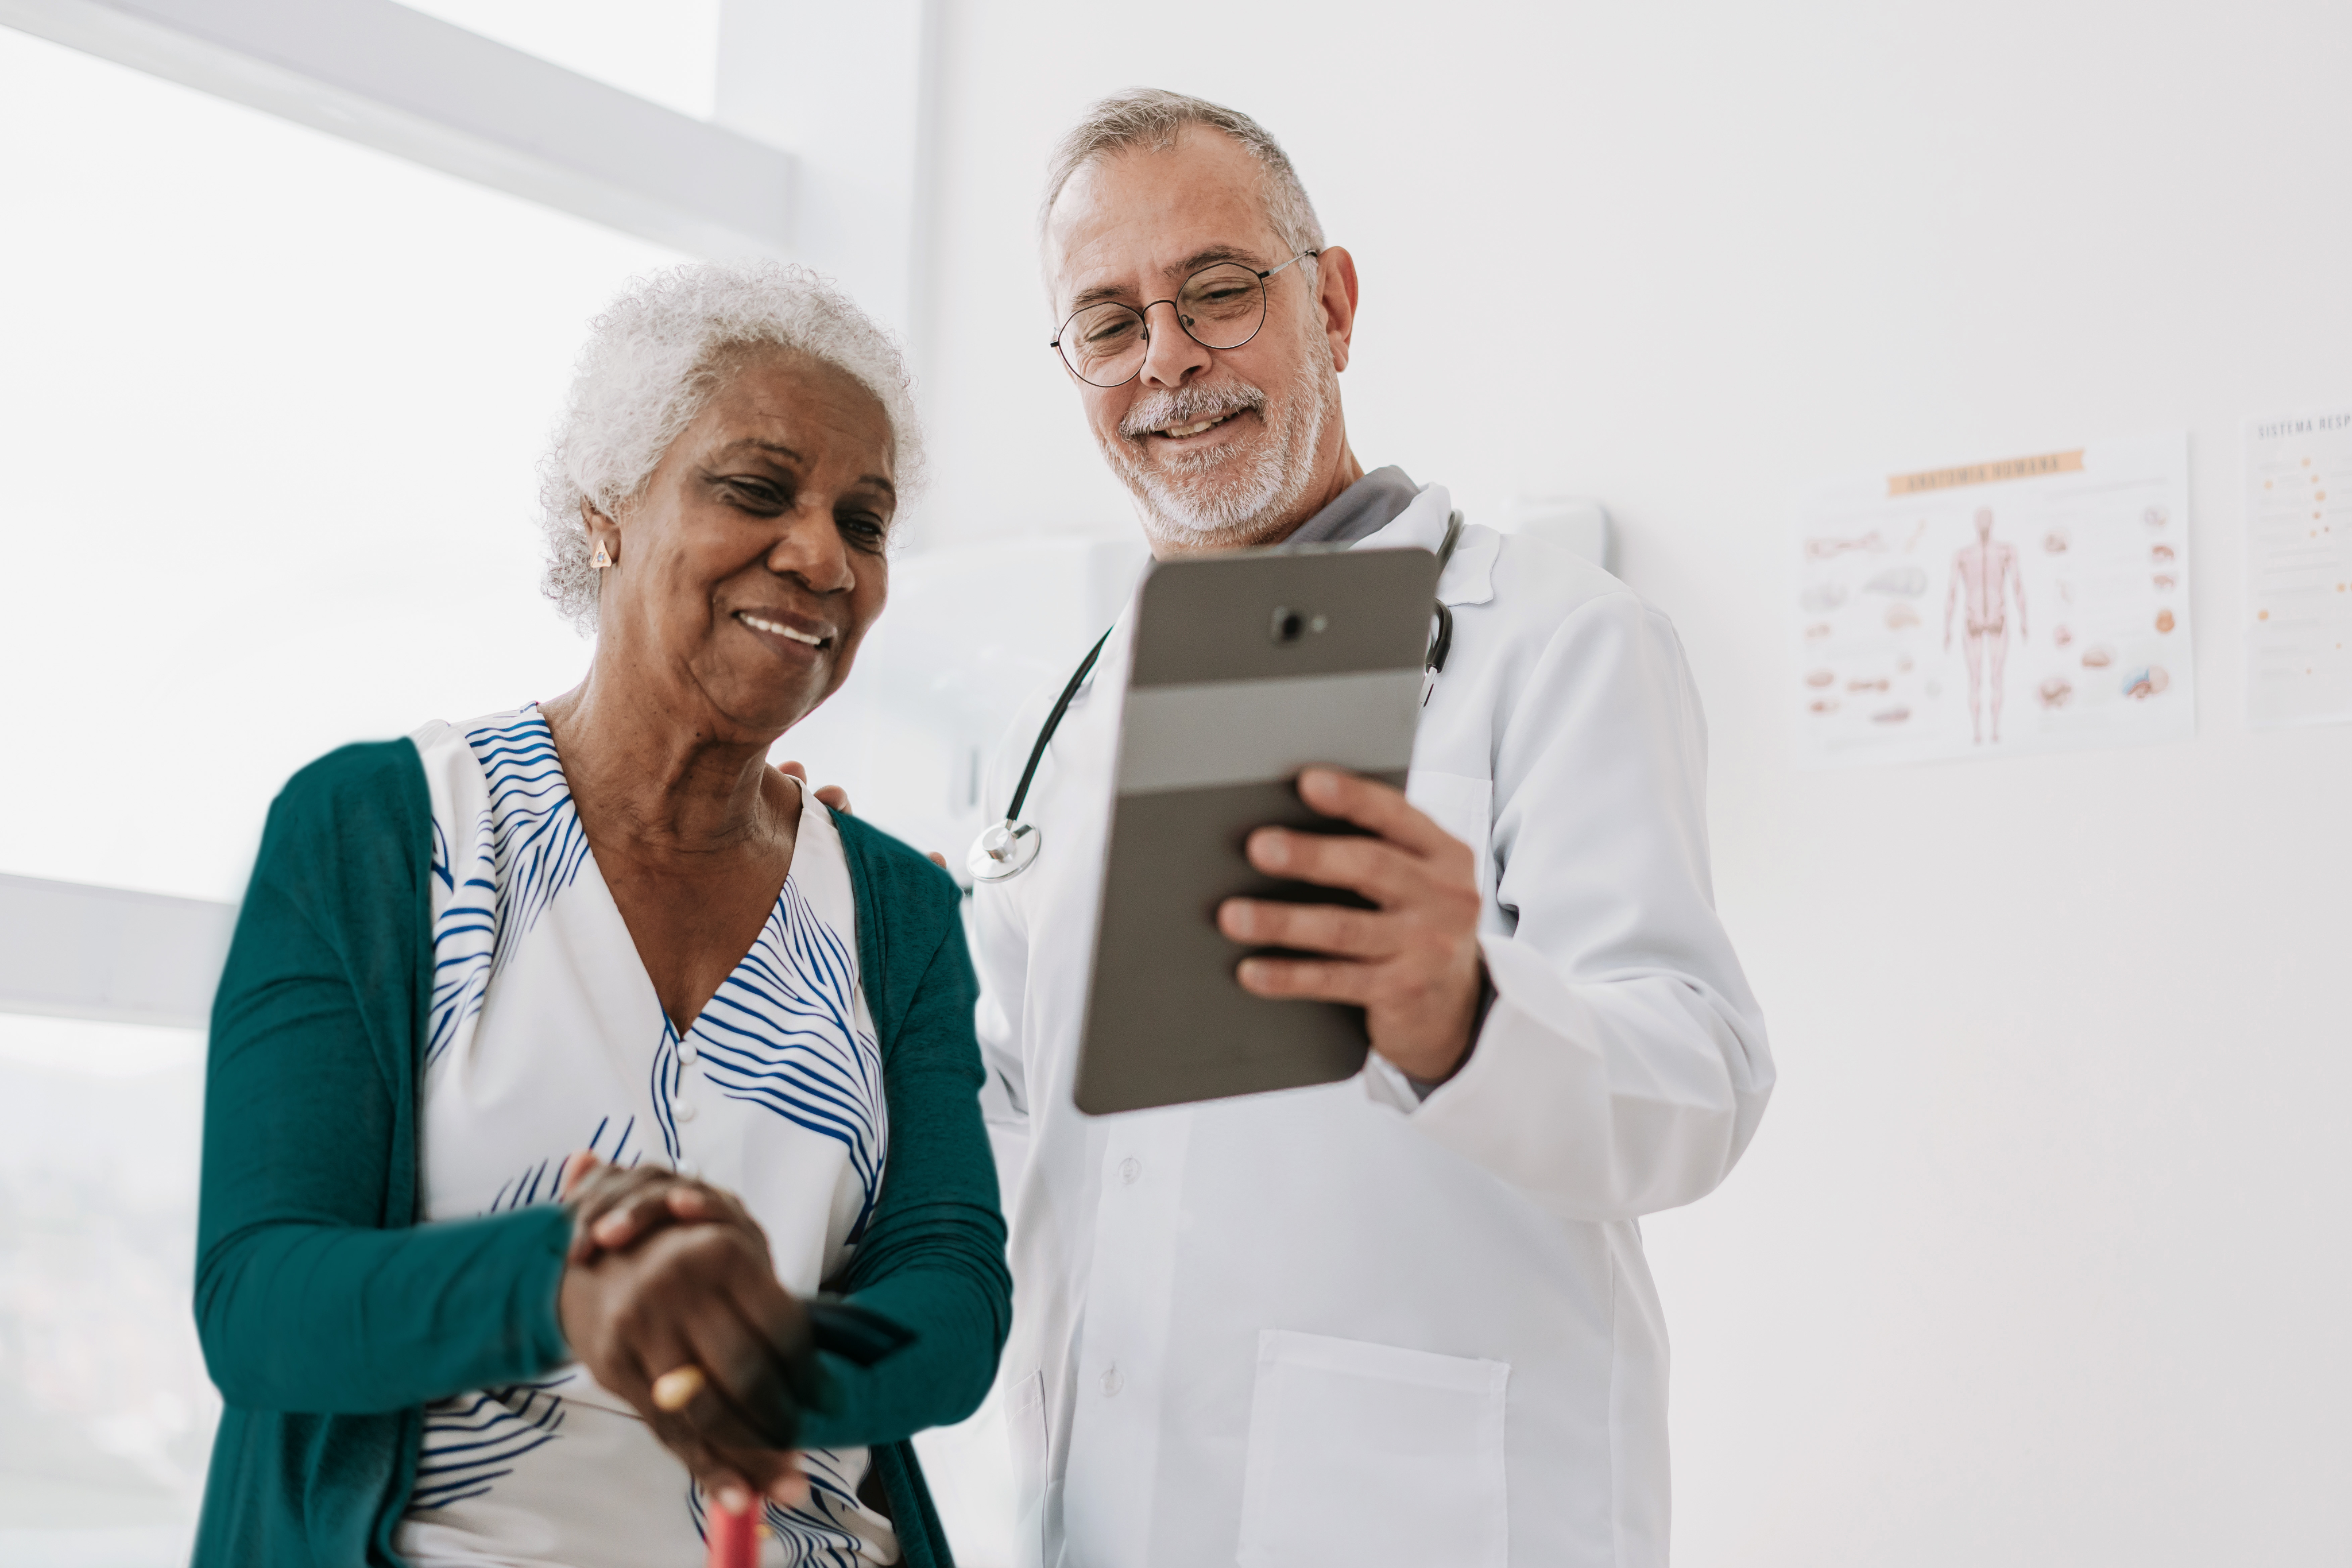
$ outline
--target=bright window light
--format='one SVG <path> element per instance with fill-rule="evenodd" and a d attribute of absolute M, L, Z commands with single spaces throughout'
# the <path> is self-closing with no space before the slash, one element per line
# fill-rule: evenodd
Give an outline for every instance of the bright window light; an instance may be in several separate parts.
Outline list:
<path fill-rule="evenodd" d="M 0 1560 L 17 1568 L 142 1568 L 186 1562 L 219 1401 L 205 1373 L 191 1312 L 204 1040 L 194 1032 L 0 1014 Z"/>
<path fill-rule="evenodd" d="M 15 738 L 0 786 L 0 866 L 19 873 L 223 899 L 237 898 L 268 802 L 291 771 L 335 746 L 555 695 L 583 674 L 590 648 L 539 597 L 533 466 L 589 319 L 627 276 L 678 259 L 656 246 L 8 30 L 0 36 L 0 206 L 12 241 L 0 248 L 0 446 L 10 568 L 0 579 L 0 708 Z"/>
<path fill-rule="evenodd" d="M 415 9 L 698 119 L 712 119 L 720 8 L 719 0 L 404 0 Z"/>
<path fill-rule="evenodd" d="M 0 716 L 13 738 L 0 777 L 0 867 L 22 873 L 234 900 L 269 799 L 294 768 L 337 745 L 549 696 L 577 681 L 590 650 L 538 596 L 532 465 L 589 318 L 627 276 L 677 259 L 654 246 L 4 29 L 0 37 L 0 207 L 8 240 L 0 256 L 0 455 L 9 569 L 0 582 Z M 185 1563 L 217 1401 L 204 1374 L 190 1311 L 203 1045 L 194 1033 L 0 1015 L 0 1562 L 26 1568 L 140 1568 Z"/>

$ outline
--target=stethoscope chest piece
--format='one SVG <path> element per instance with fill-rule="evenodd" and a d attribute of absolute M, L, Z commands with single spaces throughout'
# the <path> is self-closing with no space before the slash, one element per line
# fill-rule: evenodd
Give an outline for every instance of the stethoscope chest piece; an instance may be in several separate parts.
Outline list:
<path fill-rule="evenodd" d="M 986 829 L 974 841 L 967 853 L 966 869 L 976 882 L 995 883 L 1008 880 L 1026 870 L 1035 861 L 1042 842 L 1036 827 L 1011 817 Z"/>

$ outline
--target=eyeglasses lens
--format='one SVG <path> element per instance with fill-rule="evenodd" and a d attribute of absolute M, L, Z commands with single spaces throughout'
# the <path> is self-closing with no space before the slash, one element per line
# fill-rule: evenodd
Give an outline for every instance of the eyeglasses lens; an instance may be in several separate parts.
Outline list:
<path fill-rule="evenodd" d="M 1262 325 L 1266 306 L 1264 283 L 1253 269 L 1229 262 L 1208 267 L 1189 277 L 1174 301 L 1180 325 L 1196 342 L 1213 350 L 1236 348 L 1250 340 Z M 1122 385 L 1139 372 L 1148 345 L 1145 319 L 1129 306 L 1106 302 L 1088 307 L 1073 315 L 1059 336 L 1060 350 L 1075 375 L 1092 384 L 1108 387 Z"/>
<path fill-rule="evenodd" d="M 1265 287 L 1254 270 L 1235 264 L 1220 264 L 1192 275 L 1180 293 L 1177 304 L 1186 330 L 1206 348 L 1222 349 L 1239 347 L 1254 336 L 1263 320 L 1265 306 Z"/>

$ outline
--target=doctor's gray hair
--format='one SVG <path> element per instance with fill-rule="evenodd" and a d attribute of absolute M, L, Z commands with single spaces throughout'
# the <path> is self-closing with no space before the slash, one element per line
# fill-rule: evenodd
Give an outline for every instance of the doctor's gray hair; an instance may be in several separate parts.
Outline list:
<path fill-rule="evenodd" d="M 882 402 L 895 439 L 896 487 L 903 497 L 919 486 L 924 460 L 910 376 L 893 337 L 824 278 L 804 268 L 772 261 L 688 264 L 636 279 L 593 322 L 549 448 L 540 465 L 540 522 L 546 540 L 545 595 L 587 636 L 597 627 L 597 577 L 581 510 L 585 505 L 611 517 L 642 496 L 664 453 L 740 366 L 746 353 L 771 347 L 803 354 L 847 373 Z"/>
<path fill-rule="evenodd" d="M 1173 150 L 1183 129 L 1196 126 L 1223 132 L 1240 143 L 1262 170 L 1267 214 L 1274 231 L 1290 254 L 1324 247 L 1320 221 L 1290 160 L 1276 139 L 1250 115 L 1196 98 L 1154 89 L 1135 88 L 1107 97 L 1096 103 L 1056 145 L 1048 160 L 1046 183 L 1037 219 L 1041 242 L 1054 206 L 1066 184 L 1079 170 L 1097 160 L 1138 147 L 1155 152 Z"/>

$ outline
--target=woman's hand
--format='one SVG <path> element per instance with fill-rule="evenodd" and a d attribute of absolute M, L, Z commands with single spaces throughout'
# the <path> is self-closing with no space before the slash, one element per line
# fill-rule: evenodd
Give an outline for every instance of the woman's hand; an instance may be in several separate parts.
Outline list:
<path fill-rule="evenodd" d="M 810 1335 L 803 1310 L 775 1279 L 763 1234 L 730 1194 L 699 1186 L 686 1205 L 698 1221 L 611 1248 L 592 1240 L 598 1224 L 583 1212 L 560 1288 L 559 1319 L 572 1353 L 601 1384 L 627 1400 L 723 1508 L 740 1513 L 754 1490 L 789 1507 L 804 1500 L 809 1485 L 792 1451 L 799 1412 L 814 1393 Z M 668 1173 L 616 1172 L 575 1158 L 566 1168 L 566 1190 L 597 1205 L 607 1220 L 658 1195 L 665 1209 L 688 1184 Z"/>
<path fill-rule="evenodd" d="M 732 1193 L 668 1170 L 644 1166 L 624 1168 L 608 1166 L 590 1151 L 579 1151 L 567 1159 L 560 1181 L 559 1194 L 575 1214 L 575 1228 L 567 1261 L 586 1263 L 601 1250 L 625 1250 L 644 1236 L 670 1224 L 713 1222 L 738 1225 L 765 1244 L 764 1233 Z"/>

